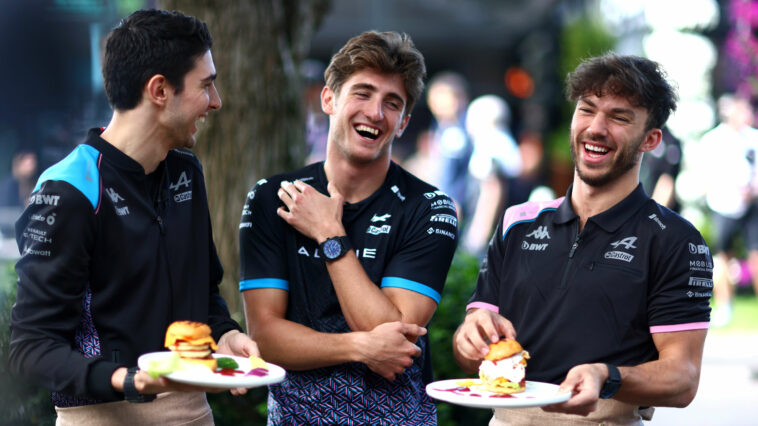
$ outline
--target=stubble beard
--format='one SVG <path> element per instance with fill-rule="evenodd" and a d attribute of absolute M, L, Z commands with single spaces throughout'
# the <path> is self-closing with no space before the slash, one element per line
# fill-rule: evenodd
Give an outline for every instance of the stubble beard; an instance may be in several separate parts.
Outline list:
<path fill-rule="evenodd" d="M 617 152 L 617 156 L 613 161 L 609 170 L 604 173 L 597 175 L 591 175 L 583 171 L 579 164 L 578 159 L 577 149 L 583 149 L 578 142 L 578 138 L 572 135 L 571 137 L 570 150 L 576 173 L 581 180 L 586 184 L 593 187 L 601 187 L 613 182 L 635 167 L 640 157 L 641 153 L 638 151 L 643 141 L 644 135 L 626 146 L 623 150 Z M 602 142 L 603 138 L 590 135 L 589 140 Z"/>

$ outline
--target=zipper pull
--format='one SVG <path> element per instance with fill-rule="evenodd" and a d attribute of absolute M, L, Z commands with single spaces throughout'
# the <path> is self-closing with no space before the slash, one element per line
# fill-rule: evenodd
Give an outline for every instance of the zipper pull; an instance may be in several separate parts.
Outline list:
<path fill-rule="evenodd" d="M 573 258 L 573 256 L 575 252 L 578 247 L 579 243 L 579 238 L 577 237 L 570 250 L 569 254 L 569 258 Z"/>
<path fill-rule="evenodd" d="M 160 229 L 160 233 L 163 234 L 164 234 L 164 228 L 162 219 L 160 216 L 156 216 L 156 221 L 158 224 Z"/>

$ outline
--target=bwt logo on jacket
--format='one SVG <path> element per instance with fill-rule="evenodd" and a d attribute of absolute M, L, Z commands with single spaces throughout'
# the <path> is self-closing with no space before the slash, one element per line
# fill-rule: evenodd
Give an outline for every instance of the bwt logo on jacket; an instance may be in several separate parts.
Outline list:
<path fill-rule="evenodd" d="M 57 206 L 60 196 L 58 195 L 36 194 L 32 194 L 29 199 L 29 204 L 43 205 Z"/>

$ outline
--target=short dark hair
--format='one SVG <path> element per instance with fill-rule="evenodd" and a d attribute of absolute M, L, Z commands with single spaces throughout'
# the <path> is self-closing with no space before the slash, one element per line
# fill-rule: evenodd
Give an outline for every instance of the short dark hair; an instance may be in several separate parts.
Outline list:
<path fill-rule="evenodd" d="M 423 56 L 415 47 L 410 37 L 406 33 L 368 31 L 350 39 L 332 58 L 330 63 L 325 72 L 325 80 L 328 87 L 337 93 L 352 74 L 364 69 L 371 69 L 388 74 L 398 74 L 402 76 L 407 97 L 407 102 L 405 114 L 408 115 L 423 92 L 426 69 Z"/>
<path fill-rule="evenodd" d="M 129 110 L 135 108 L 141 100 L 142 90 L 147 81 L 156 74 L 162 74 L 178 93 L 182 91 L 184 77 L 193 67 L 197 59 L 212 47 L 212 39 L 205 23 L 196 18 L 185 15 L 180 12 L 150 9 L 136 11 L 121 21 L 119 25 L 111 31 L 106 42 L 103 72 L 106 93 L 112 108 L 119 110 Z"/>
<path fill-rule="evenodd" d="M 570 101 L 575 102 L 581 97 L 589 94 L 593 94 L 599 97 L 608 94 L 627 98 L 633 106 L 645 108 L 649 114 L 645 129 L 663 128 L 670 114 L 676 110 L 678 97 L 675 90 L 667 80 L 665 72 L 657 62 L 637 56 L 629 55 L 617 55 L 613 53 L 608 53 L 602 56 L 585 59 L 573 72 L 568 74 L 566 81 L 566 96 Z"/>

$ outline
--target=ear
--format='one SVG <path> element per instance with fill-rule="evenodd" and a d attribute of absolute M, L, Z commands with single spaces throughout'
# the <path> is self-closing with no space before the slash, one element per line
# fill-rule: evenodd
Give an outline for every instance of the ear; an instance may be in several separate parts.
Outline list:
<path fill-rule="evenodd" d="M 143 98 L 156 105 L 161 106 L 165 105 L 168 99 L 170 93 L 173 93 L 173 88 L 169 83 L 165 76 L 158 74 L 154 74 L 147 82 L 144 87 L 143 94 Z"/>
<path fill-rule="evenodd" d="M 660 143 L 662 139 L 662 132 L 659 128 L 654 128 L 646 132 L 645 138 L 640 146 L 640 152 L 649 152 L 655 149 Z"/>
<path fill-rule="evenodd" d="M 411 116 L 412 115 L 408 114 L 403 117 L 402 122 L 396 133 L 395 132 L 395 137 L 401 137 L 408 124 Z"/>
<path fill-rule="evenodd" d="M 324 86 L 321 92 L 321 106 L 324 113 L 331 115 L 334 113 L 334 102 L 336 97 L 334 92 L 328 86 Z"/>

